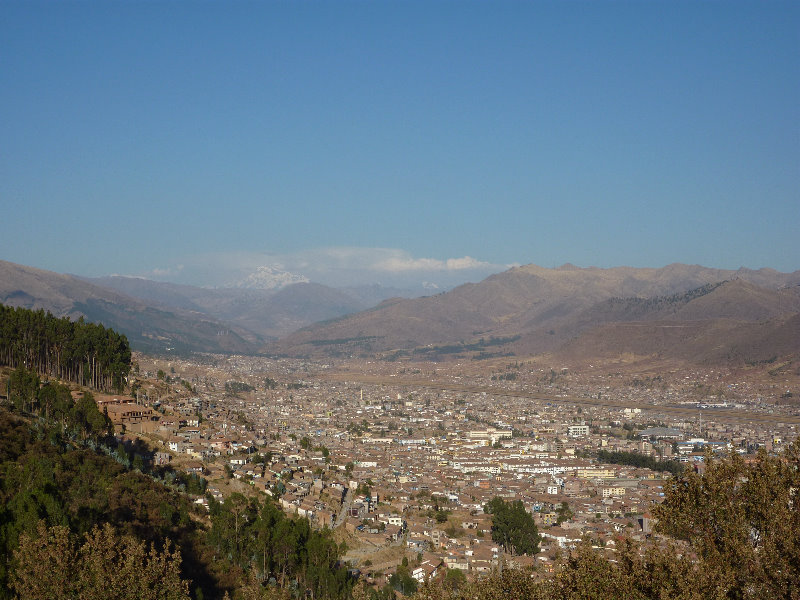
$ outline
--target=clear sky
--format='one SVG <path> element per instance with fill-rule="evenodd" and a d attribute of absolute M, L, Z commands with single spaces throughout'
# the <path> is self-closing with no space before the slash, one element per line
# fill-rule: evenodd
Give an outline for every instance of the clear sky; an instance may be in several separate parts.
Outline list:
<path fill-rule="evenodd" d="M 475 278 L 514 264 L 661 267 L 674 261 L 723 268 L 800 269 L 800 2 L 393 2 L 20 2 L 1 0 L 0 9 L 0 259 L 52 270 L 89 275 L 134 274 L 195 283 L 223 282 L 223 271 L 272 265 L 333 282 L 336 270 L 390 283 L 395 275 L 437 281 Z"/>

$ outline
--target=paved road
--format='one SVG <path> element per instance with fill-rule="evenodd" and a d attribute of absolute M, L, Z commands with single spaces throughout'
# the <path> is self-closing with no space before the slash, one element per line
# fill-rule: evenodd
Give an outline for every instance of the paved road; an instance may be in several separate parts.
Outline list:
<path fill-rule="evenodd" d="M 344 521 L 346 517 L 352 503 L 354 496 L 354 492 L 352 488 L 348 488 L 344 499 L 342 505 L 340 512 L 333 526 L 333 528 L 339 527 Z"/>

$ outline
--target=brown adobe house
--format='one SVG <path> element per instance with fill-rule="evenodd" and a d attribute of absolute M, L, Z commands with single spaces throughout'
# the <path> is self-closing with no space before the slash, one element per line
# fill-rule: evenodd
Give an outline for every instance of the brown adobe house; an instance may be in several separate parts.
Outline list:
<path fill-rule="evenodd" d="M 395 525 L 390 524 L 385 526 L 384 534 L 387 543 L 398 541 L 402 538 L 403 532 L 402 527 Z"/>
<path fill-rule="evenodd" d="M 469 571 L 469 562 L 463 554 L 455 552 L 449 552 L 444 561 L 448 568 L 454 569 L 458 569 L 464 571 Z"/>
<path fill-rule="evenodd" d="M 108 415 L 114 426 L 116 432 L 127 431 L 141 433 L 153 433 L 159 426 L 159 416 L 153 412 L 151 408 L 136 403 L 134 398 L 122 396 L 112 396 L 99 394 L 94 397 L 98 409 Z M 73 392 L 73 399 L 79 398 L 84 394 L 81 392 Z"/>
<path fill-rule="evenodd" d="M 184 464 L 184 470 L 188 473 L 193 473 L 203 475 L 203 466 L 201 462 L 195 461 L 189 461 Z"/>
<path fill-rule="evenodd" d="M 470 567 L 473 572 L 478 573 L 489 573 L 498 559 L 499 552 L 499 548 L 492 544 L 479 544 L 473 547 L 470 559 Z"/>
<path fill-rule="evenodd" d="M 158 418 L 150 408 L 136 404 L 117 404 L 107 406 L 105 409 L 114 426 L 116 431 L 127 431 L 141 433 L 152 433 L 158 428 Z"/>

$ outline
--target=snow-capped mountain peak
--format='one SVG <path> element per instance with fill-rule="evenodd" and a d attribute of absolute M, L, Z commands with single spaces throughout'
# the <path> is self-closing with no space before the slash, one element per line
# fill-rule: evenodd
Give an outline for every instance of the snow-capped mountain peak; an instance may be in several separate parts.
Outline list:
<path fill-rule="evenodd" d="M 234 286 L 239 288 L 262 289 L 279 289 L 295 283 L 306 283 L 310 280 L 304 276 L 292 273 L 270 266 L 261 266 Z"/>

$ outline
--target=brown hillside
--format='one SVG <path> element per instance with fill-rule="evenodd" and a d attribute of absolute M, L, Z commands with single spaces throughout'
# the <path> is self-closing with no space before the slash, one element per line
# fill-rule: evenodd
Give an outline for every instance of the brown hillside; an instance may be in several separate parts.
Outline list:
<path fill-rule="evenodd" d="M 685 360 L 690 362 L 710 364 L 727 363 L 739 364 L 765 362 L 783 356 L 800 353 L 800 315 L 796 314 L 759 322 L 744 322 L 724 319 L 694 322 L 665 322 L 611 323 L 600 326 L 568 343 L 555 354 L 563 360 L 581 363 L 603 358 L 613 358 L 624 354 Z"/>
<path fill-rule="evenodd" d="M 46 310 L 59 317 L 64 316 L 75 319 L 83 315 L 87 320 L 101 323 L 126 335 L 134 348 L 148 351 L 161 352 L 165 350 L 252 353 L 260 340 L 257 336 L 194 312 L 183 310 L 163 310 L 121 293 L 98 286 L 78 278 L 6 262 L 0 260 L 0 303 L 10 306 Z"/>
<path fill-rule="evenodd" d="M 688 290 L 734 278 L 764 282 L 772 289 L 800 283 L 800 272 L 783 274 L 768 270 L 752 271 L 726 271 L 686 265 L 670 265 L 661 269 L 641 269 L 622 267 L 612 269 L 580 268 L 569 265 L 556 269 L 527 265 L 494 275 L 479 283 L 463 285 L 449 292 L 431 297 L 396 302 L 329 323 L 308 327 L 270 346 L 267 351 L 294 355 L 356 354 L 475 342 L 481 339 L 523 336 L 524 340 L 514 345 L 515 352 L 539 352 L 555 349 L 588 328 L 609 320 L 630 320 L 623 315 L 616 319 L 599 314 L 610 309 L 593 309 L 597 304 L 615 298 L 635 297 L 635 301 L 645 298 L 681 294 Z M 762 292 L 732 286 L 740 296 L 753 295 L 757 297 Z M 734 291 L 730 291 L 731 312 L 737 312 Z M 701 304 L 691 310 L 715 312 Z M 497 346 L 492 351 L 507 352 L 509 347 Z"/>

